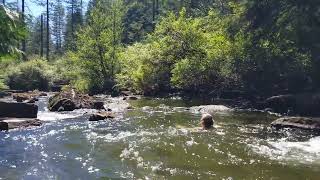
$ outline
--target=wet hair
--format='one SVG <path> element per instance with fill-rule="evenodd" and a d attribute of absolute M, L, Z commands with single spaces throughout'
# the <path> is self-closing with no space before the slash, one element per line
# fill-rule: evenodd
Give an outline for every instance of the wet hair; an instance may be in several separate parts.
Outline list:
<path fill-rule="evenodd" d="M 201 124 L 204 129 L 208 129 L 212 128 L 212 127 L 214 123 L 212 116 L 208 114 L 206 115 L 205 113 L 201 119 Z"/>

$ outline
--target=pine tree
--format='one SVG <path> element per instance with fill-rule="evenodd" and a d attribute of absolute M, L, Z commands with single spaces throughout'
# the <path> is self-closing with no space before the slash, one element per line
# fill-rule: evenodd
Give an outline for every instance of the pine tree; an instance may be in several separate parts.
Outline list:
<path fill-rule="evenodd" d="M 64 24 L 64 18 L 65 12 L 64 7 L 62 3 L 62 0 L 57 0 L 54 5 L 53 9 L 52 20 L 52 34 L 54 39 L 55 51 L 56 54 L 60 54 L 60 56 L 63 52 L 62 45 L 63 40 Z"/>
<path fill-rule="evenodd" d="M 65 38 L 65 43 L 64 45 L 66 50 L 76 50 L 76 43 L 75 45 L 76 37 L 76 33 L 81 25 L 83 24 L 82 7 L 82 1 L 76 0 L 68 0 L 67 3 L 67 15 L 66 19 Z"/>

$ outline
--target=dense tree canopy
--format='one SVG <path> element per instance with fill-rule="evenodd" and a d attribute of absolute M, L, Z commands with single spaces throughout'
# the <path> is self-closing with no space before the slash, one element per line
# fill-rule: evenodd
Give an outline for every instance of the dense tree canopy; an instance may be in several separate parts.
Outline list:
<path fill-rule="evenodd" d="M 51 34 L 50 47 L 56 49 L 49 55 L 58 59 L 52 62 L 63 79 L 68 79 L 75 87 L 84 91 L 99 92 L 120 89 L 127 89 L 141 93 L 154 95 L 160 92 L 190 92 L 198 94 L 210 94 L 218 96 L 223 90 L 240 90 L 264 96 L 287 93 L 295 93 L 309 91 L 318 91 L 320 84 L 320 76 L 319 72 L 320 64 L 320 2 L 313 0 L 243 0 L 237 1 L 229 0 L 225 1 L 217 0 L 178 0 L 152 0 L 148 1 L 136 0 L 90 0 L 87 8 L 83 8 L 83 2 L 79 0 L 69 0 L 66 4 L 59 1 L 51 2 L 50 10 L 52 14 L 50 18 Z M 20 48 L 19 41 L 24 37 L 24 30 L 17 15 L 1 6 L 1 56 Z M 27 56 L 40 55 L 41 34 L 46 32 L 46 28 L 39 25 L 46 25 L 37 18 L 32 25 L 26 26 L 30 28 L 29 43 L 35 47 L 27 47 Z"/>

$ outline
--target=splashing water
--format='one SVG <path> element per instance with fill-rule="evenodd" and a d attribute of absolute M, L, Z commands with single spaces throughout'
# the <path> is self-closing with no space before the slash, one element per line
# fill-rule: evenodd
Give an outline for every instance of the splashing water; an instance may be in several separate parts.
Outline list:
<path fill-rule="evenodd" d="M 199 125 L 200 114 L 189 110 L 180 98 L 168 99 L 142 99 L 131 103 L 135 110 L 128 111 L 115 120 L 109 120 L 98 122 L 89 122 L 87 113 L 95 110 L 80 110 L 64 113 L 56 113 L 48 112 L 46 108 L 46 98 L 41 98 L 39 104 L 39 118 L 47 122 L 41 127 L 0 133 L 0 179 L 151 179 L 288 179 L 318 179 L 320 172 L 320 139 L 317 134 L 296 130 L 289 130 L 275 131 L 267 126 L 275 117 L 265 113 L 251 112 L 236 112 L 228 110 L 228 112 L 213 114 L 217 125 L 213 131 L 195 131 Z"/>

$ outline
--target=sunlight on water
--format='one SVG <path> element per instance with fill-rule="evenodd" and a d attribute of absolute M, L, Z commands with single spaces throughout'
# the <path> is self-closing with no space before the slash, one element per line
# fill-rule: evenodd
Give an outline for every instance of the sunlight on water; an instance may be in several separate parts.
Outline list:
<path fill-rule="evenodd" d="M 88 116 L 95 110 L 78 110 L 66 113 L 54 112 L 48 112 L 44 105 L 45 101 L 40 108 L 39 118 L 47 122 L 41 127 L 23 130 L 14 130 L 10 132 L 1 132 L 0 138 L 0 178 L 5 179 L 95 179 L 99 178 L 116 179 L 222 179 L 317 179 L 320 172 L 320 138 L 315 134 L 301 131 L 291 130 L 276 131 L 267 125 L 276 117 L 263 113 L 236 112 L 232 111 L 214 113 L 215 123 L 215 129 L 208 131 L 204 131 L 199 128 L 199 119 L 201 114 L 183 106 L 179 99 L 164 100 L 160 99 L 133 101 L 134 109 L 119 115 L 116 119 L 97 122 L 88 122 Z"/>

